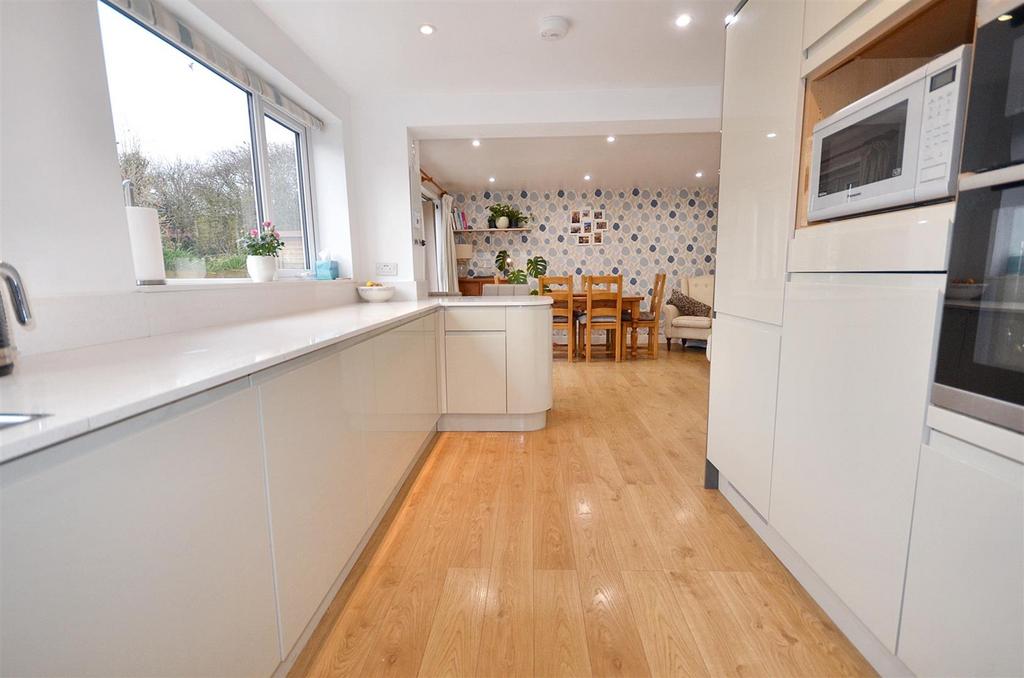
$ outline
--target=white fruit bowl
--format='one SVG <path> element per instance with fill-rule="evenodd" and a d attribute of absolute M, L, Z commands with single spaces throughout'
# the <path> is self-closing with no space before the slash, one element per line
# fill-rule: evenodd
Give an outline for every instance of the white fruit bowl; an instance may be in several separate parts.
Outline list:
<path fill-rule="evenodd" d="M 950 283 L 947 288 L 945 297 L 956 300 L 972 300 L 980 298 L 984 292 L 985 284 L 981 283 L 970 284 L 964 283 Z"/>
<path fill-rule="evenodd" d="M 373 303 L 384 302 L 388 301 L 395 295 L 395 288 L 392 286 L 359 286 L 357 289 L 360 297 L 365 301 Z"/>

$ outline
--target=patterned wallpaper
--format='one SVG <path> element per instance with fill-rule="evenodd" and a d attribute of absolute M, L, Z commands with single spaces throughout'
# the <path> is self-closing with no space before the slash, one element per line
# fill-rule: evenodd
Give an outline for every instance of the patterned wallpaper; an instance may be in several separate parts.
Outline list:
<path fill-rule="evenodd" d="M 472 228 L 487 228 L 488 206 L 498 202 L 510 203 L 531 216 L 529 232 L 510 232 L 465 233 L 456 235 L 456 242 L 473 242 L 474 254 L 468 268 L 469 275 L 488 275 L 495 272 L 494 259 L 499 250 L 507 249 L 518 267 L 524 267 L 527 258 L 539 254 L 548 260 L 550 274 L 623 274 L 624 293 L 649 294 L 655 273 L 667 272 L 666 298 L 678 277 L 714 274 L 717 230 L 717 187 L 649 188 L 595 189 L 591 191 L 551 190 L 486 191 L 454 195 L 456 209 L 464 211 Z M 609 230 L 604 231 L 602 244 L 578 245 L 570 227 L 571 212 L 586 210 L 602 211 Z"/>

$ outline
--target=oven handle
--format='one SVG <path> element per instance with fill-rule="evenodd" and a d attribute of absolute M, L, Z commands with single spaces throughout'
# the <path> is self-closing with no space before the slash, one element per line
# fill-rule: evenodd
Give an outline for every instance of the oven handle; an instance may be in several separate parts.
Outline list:
<path fill-rule="evenodd" d="M 1018 164 L 1007 167 L 979 173 L 962 173 L 959 178 L 959 190 L 964 191 L 1024 181 L 1024 164 Z"/>

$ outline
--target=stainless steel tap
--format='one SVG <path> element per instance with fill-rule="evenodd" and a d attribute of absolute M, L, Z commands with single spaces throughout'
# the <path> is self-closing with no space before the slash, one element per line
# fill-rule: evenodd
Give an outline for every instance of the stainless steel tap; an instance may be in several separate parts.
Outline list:
<path fill-rule="evenodd" d="M 18 322 L 23 326 L 29 326 L 32 321 L 32 315 L 22 280 L 17 270 L 8 263 L 0 261 L 0 276 L 5 282 L 11 298 L 11 304 Z M 2 293 L 0 293 L 0 376 L 5 376 L 13 371 L 16 354 L 16 350 L 11 332 L 6 319 L 6 313 L 2 298 Z"/>

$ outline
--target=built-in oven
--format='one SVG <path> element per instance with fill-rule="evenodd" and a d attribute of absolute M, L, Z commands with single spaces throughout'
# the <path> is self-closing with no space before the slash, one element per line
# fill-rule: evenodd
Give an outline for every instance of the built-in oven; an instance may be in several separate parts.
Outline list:
<path fill-rule="evenodd" d="M 963 172 L 975 173 L 996 170 L 1024 162 L 1024 4 L 1015 9 L 1007 11 L 977 30 L 974 52 L 974 64 L 968 99 L 968 112 L 964 136 L 964 146 L 961 167 Z"/>
<path fill-rule="evenodd" d="M 932 399 L 935 404 L 1024 434 L 1024 164 L 1013 167 L 1017 180 L 1003 184 L 995 172 L 962 178 L 958 195 Z"/>

